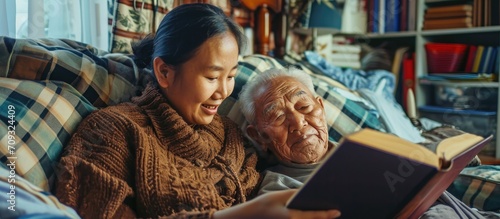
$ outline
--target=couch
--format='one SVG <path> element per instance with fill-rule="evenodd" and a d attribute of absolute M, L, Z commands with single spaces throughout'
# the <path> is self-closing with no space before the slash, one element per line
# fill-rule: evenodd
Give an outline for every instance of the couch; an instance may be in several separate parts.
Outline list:
<path fill-rule="evenodd" d="M 81 120 L 94 110 L 126 101 L 138 94 L 150 79 L 146 69 L 138 69 L 131 57 L 125 54 L 110 53 L 76 41 L 60 39 L 17 39 L 0 36 L 0 164 L 6 171 L 0 172 L 0 181 L 9 187 L 9 178 L 13 175 L 28 185 L 22 190 L 43 200 L 51 199 L 45 203 L 61 207 L 72 218 L 75 213 L 61 205 L 51 194 L 57 174 L 58 162 L 64 147 Z M 261 55 L 241 56 L 234 92 L 219 108 L 219 113 L 229 117 L 241 127 L 245 127 L 245 121 L 239 109 L 238 94 L 245 83 L 256 75 L 272 67 L 283 67 L 291 64 L 301 68 L 312 76 L 317 95 L 324 97 L 330 141 L 339 141 L 343 136 L 364 128 L 370 128 L 386 132 L 384 122 L 377 115 L 348 96 L 360 96 L 307 61 L 299 59 L 283 60 Z M 500 208 L 500 167 L 480 165 L 466 168 L 449 189 L 467 204 L 479 209 L 498 212 Z M 9 215 L 7 207 L 0 209 L 0 217 Z M 22 209 L 16 215 L 23 215 Z M 1 193 L 2 198 L 7 193 Z"/>

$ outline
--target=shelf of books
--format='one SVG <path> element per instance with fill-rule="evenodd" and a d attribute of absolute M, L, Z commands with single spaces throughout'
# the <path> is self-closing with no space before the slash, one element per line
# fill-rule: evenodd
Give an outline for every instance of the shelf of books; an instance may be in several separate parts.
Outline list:
<path fill-rule="evenodd" d="M 499 102 L 498 93 L 499 89 L 498 78 L 500 63 L 500 18 L 498 14 L 500 7 L 499 1 L 493 0 L 449 1 L 427 1 L 419 4 L 422 8 L 419 12 L 421 16 L 419 21 L 421 29 L 417 35 L 418 58 L 420 66 L 416 67 L 419 84 L 417 94 L 420 116 L 431 118 L 437 121 L 454 125 L 467 132 L 473 133 L 484 136 L 492 135 L 496 136 L 500 121 L 498 111 Z M 500 158 L 500 142 L 495 139 L 482 150 L 481 154 L 492 157 Z"/>
<path fill-rule="evenodd" d="M 474 32 L 494 32 L 500 30 L 500 1 L 496 0 L 441 0 L 425 1 L 399 0 L 363 0 L 367 16 L 367 37 L 374 38 L 384 38 L 410 36 L 419 35 L 445 34 L 447 35 L 472 31 L 468 28 L 474 28 Z"/>
<path fill-rule="evenodd" d="M 384 45 L 392 49 L 393 61 L 393 72 L 398 80 L 399 91 L 397 93 L 403 106 L 405 106 L 405 97 L 408 89 L 414 91 L 420 117 L 431 117 L 436 121 L 453 125 L 465 131 L 485 136 L 492 134 L 496 136 L 496 130 L 500 125 L 500 116 L 497 112 L 500 104 L 498 93 L 500 88 L 498 80 L 500 64 L 500 0 L 427 0 L 423 1 L 403 0 L 362 0 L 365 6 L 367 15 L 367 33 L 363 36 L 369 44 L 377 46 Z M 493 157 L 500 158 L 500 142 L 495 137 L 491 144 L 485 147 L 481 154 Z"/>

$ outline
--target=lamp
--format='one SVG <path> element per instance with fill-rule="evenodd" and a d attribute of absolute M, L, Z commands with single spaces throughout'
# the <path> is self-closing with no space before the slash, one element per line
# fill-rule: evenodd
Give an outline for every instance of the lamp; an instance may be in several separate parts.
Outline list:
<path fill-rule="evenodd" d="M 297 29 L 296 32 L 303 34 L 310 34 L 308 29 L 312 29 L 312 40 L 313 50 L 317 52 L 317 47 L 316 42 L 318 34 L 321 35 L 328 34 L 332 34 L 340 31 L 342 22 L 342 11 L 335 0 L 308 0 L 307 6 L 303 12 L 298 20 L 299 24 L 302 28 Z"/>

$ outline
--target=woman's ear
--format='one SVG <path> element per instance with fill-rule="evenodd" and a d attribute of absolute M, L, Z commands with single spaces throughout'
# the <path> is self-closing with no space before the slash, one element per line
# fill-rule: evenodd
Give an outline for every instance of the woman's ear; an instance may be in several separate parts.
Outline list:
<path fill-rule="evenodd" d="M 160 58 L 156 57 L 153 62 L 153 70 L 157 81 L 160 87 L 164 88 L 168 87 L 173 78 L 173 69 L 168 65 Z"/>

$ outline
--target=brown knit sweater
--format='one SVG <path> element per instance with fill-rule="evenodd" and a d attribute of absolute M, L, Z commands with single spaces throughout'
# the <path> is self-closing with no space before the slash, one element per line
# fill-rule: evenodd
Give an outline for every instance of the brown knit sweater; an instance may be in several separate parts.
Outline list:
<path fill-rule="evenodd" d="M 72 207 L 84 218 L 118 218 L 170 216 L 174 218 L 210 218 L 215 210 L 222 209 L 244 201 L 246 196 L 253 190 L 258 180 L 258 174 L 255 169 L 257 159 L 255 154 L 246 154 L 242 142 L 242 136 L 237 126 L 228 119 L 217 115 L 211 124 L 190 126 L 170 106 L 156 88 L 148 86 L 140 97 L 133 99 L 131 103 L 126 103 L 96 111 L 84 119 L 66 149 L 59 165 L 58 180 L 55 192 L 60 201 Z"/>

